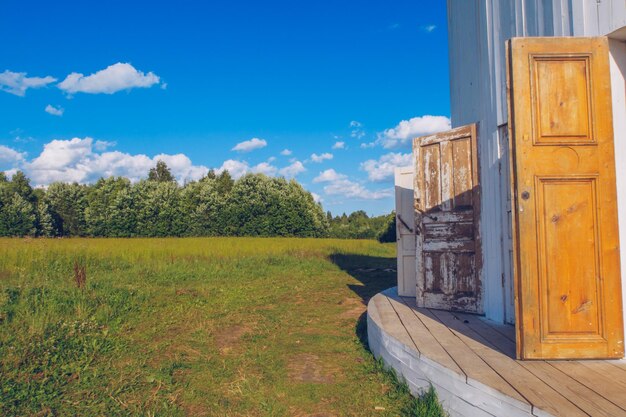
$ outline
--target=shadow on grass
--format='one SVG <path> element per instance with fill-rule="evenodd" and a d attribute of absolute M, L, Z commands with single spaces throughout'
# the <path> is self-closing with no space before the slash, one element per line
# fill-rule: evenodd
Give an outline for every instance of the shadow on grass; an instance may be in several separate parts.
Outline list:
<path fill-rule="evenodd" d="M 366 305 L 373 296 L 380 292 L 397 285 L 396 258 L 378 257 L 347 254 L 333 254 L 330 258 L 333 263 L 359 281 L 360 284 L 349 284 L 348 287 L 361 298 L 362 302 Z M 413 417 L 448 417 L 438 399 L 434 389 L 432 386 L 427 390 L 410 401 L 403 410 L 402 415 Z M 395 371 L 386 367 L 380 358 L 376 363 L 377 371 L 386 373 L 397 387 L 399 393 L 410 394 L 409 387 L 403 379 L 398 377 Z M 367 312 L 363 312 L 358 319 L 355 328 L 355 332 L 361 344 L 369 351 L 369 346 L 367 334 Z"/>
<path fill-rule="evenodd" d="M 359 284 L 349 284 L 348 287 L 361 298 L 365 306 L 373 296 L 380 292 L 397 285 L 396 258 L 371 256 L 350 254 L 333 254 L 330 258 L 338 267 L 349 274 L 361 283 Z M 356 325 L 356 334 L 363 345 L 369 350 L 367 338 L 367 316 L 365 311 L 359 318 Z"/>

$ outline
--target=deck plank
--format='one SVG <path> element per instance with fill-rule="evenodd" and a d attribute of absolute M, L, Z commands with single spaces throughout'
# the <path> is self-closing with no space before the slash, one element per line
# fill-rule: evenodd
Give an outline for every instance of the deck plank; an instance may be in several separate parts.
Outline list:
<path fill-rule="evenodd" d="M 412 311 L 424 324 L 435 338 L 441 343 L 446 350 L 465 373 L 473 382 L 477 382 L 511 398 L 522 406 L 531 404 L 519 393 L 503 378 L 497 373 L 478 355 L 470 348 L 459 340 L 458 336 L 454 333 L 435 316 L 430 310 L 426 309 L 417 308 Z"/>
<path fill-rule="evenodd" d="M 391 305 L 386 295 L 378 294 L 372 300 L 379 316 L 381 325 L 384 327 L 387 333 L 402 343 L 417 350 L 416 346 L 413 342 L 406 329 L 402 324 L 397 314 Z"/>
<path fill-rule="evenodd" d="M 389 300 L 421 354 L 445 367 L 466 379 L 466 375 L 443 347 L 439 343 L 425 326 L 413 312 L 411 308 L 406 305 L 401 299 L 394 299 L 390 297 Z"/>
<path fill-rule="evenodd" d="M 516 361 L 548 385 L 563 394 L 571 401 L 585 412 L 592 416 L 604 416 L 608 417 L 622 414 L 623 410 L 597 393 L 544 361 Z M 487 342 L 509 356 L 515 356 L 515 346 L 506 337 L 496 330 L 497 325 L 493 325 L 484 319 L 469 315 L 458 314 L 465 325 L 473 329 Z"/>
<path fill-rule="evenodd" d="M 474 330 L 465 325 L 461 320 L 455 319 L 452 313 L 444 311 L 436 311 L 437 316 L 445 325 L 454 330 L 458 337 L 487 363 L 499 374 L 505 376 L 508 383 L 536 408 L 557 416 L 587 416 L 587 414 L 560 393 L 533 374 L 514 359 L 494 348 Z"/>
<path fill-rule="evenodd" d="M 549 361 L 550 365 L 560 370 L 564 373 L 597 393 L 626 412 L 626 388 L 623 383 L 610 379 L 605 375 L 598 373 L 596 369 L 592 369 L 584 365 L 582 361 Z"/>

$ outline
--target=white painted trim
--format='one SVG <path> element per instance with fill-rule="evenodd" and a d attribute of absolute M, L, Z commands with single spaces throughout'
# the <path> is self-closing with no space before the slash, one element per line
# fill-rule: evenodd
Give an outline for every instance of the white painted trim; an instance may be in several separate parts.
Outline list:
<path fill-rule="evenodd" d="M 626 306 L 626 79 L 626 43 L 622 41 L 609 39 L 610 57 L 610 64 L 613 112 L 614 135 L 616 170 L 616 177 L 619 231 L 620 241 L 620 249 L 622 284 L 622 304 Z M 624 333 L 626 336 L 626 308 L 623 308 Z"/>

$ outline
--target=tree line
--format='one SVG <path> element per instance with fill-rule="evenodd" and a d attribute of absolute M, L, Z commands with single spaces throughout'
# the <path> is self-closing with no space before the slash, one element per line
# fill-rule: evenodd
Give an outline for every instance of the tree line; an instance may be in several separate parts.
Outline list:
<path fill-rule="evenodd" d="M 180 185 L 175 180 L 166 164 L 160 160 L 149 172 L 147 179 L 134 183 L 123 177 L 102 178 L 93 184 L 84 184 L 55 182 L 44 188 L 33 188 L 25 174 L 19 170 L 10 179 L 0 171 L 0 236 L 21 237 L 25 236 L 40 237 L 168 237 L 197 236 L 282 236 L 305 237 L 373 238 L 389 234 L 391 216 L 368 217 L 364 211 L 335 217 L 323 211 L 322 206 L 314 201 L 313 196 L 296 181 L 270 177 L 260 174 L 247 174 L 235 181 L 226 170 L 218 174 L 211 170 L 200 180 Z M 395 242 L 395 223 L 393 227 Z"/>

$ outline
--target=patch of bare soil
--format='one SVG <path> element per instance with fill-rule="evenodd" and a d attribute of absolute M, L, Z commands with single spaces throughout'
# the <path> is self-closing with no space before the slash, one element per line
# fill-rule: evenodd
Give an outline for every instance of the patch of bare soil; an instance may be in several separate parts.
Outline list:
<path fill-rule="evenodd" d="M 299 382 L 316 383 L 332 383 L 334 378 L 332 374 L 326 369 L 323 363 L 317 355 L 304 353 L 293 356 L 289 358 L 287 367 L 290 380 Z"/>
<path fill-rule="evenodd" d="M 251 332 L 251 328 L 241 325 L 236 325 L 234 326 L 230 326 L 219 330 L 215 335 L 215 341 L 220 353 L 225 354 L 231 351 L 238 343 L 242 336 Z"/>
<path fill-rule="evenodd" d="M 349 308 L 349 309 L 340 314 L 340 318 L 345 319 L 357 319 L 366 311 L 367 307 L 362 301 L 354 298 L 346 298 L 338 304 Z"/>

